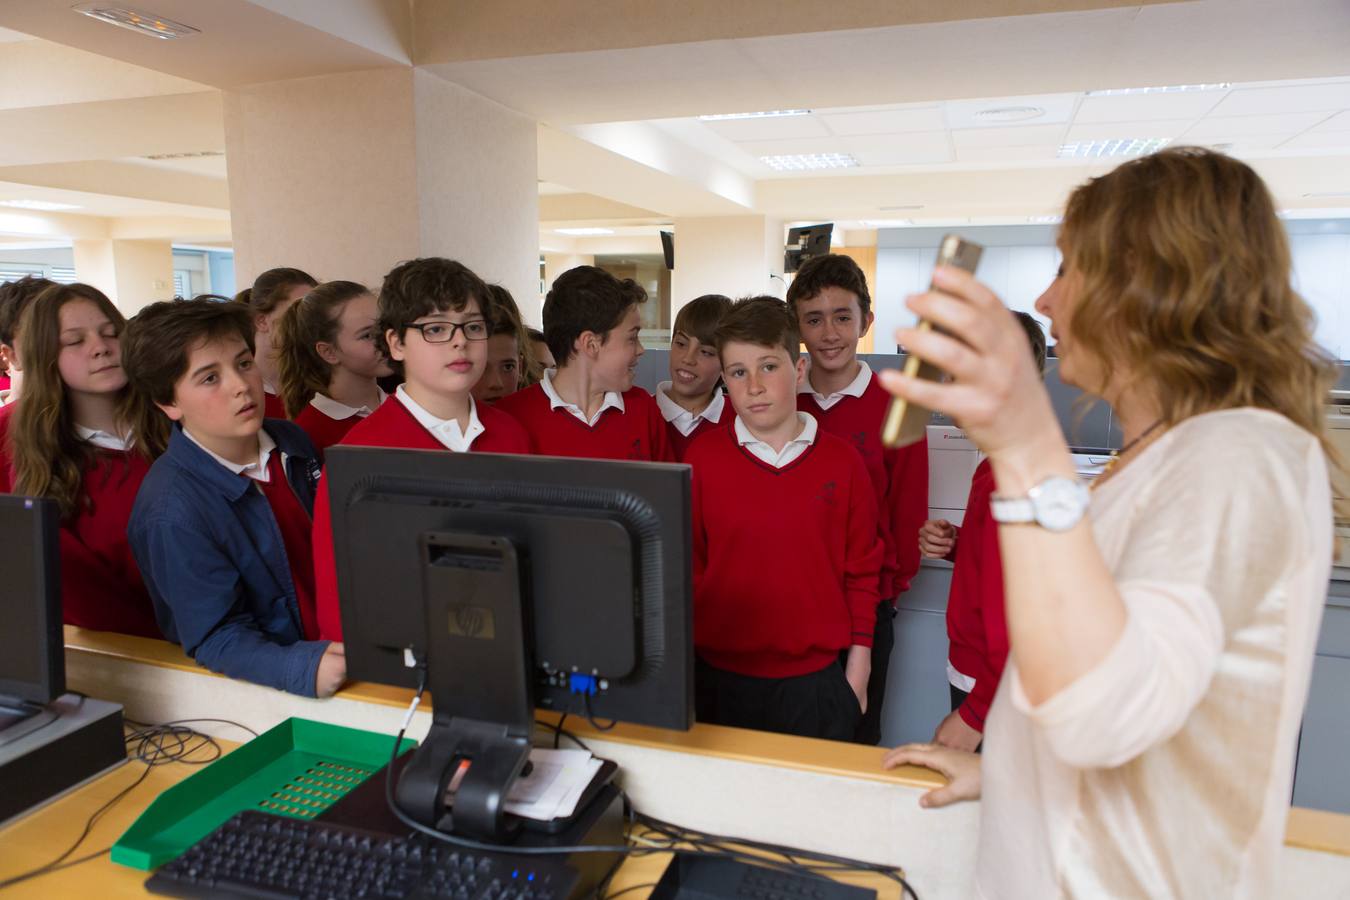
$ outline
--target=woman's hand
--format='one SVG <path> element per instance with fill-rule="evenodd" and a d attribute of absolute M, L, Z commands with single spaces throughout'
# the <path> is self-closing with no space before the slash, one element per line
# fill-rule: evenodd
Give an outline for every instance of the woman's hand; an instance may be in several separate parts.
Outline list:
<path fill-rule="evenodd" d="M 995 461 L 1033 469 L 1046 455 L 1065 454 L 1066 447 L 1052 407 L 1030 351 L 1025 331 L 995 294 L 969 274 L 951 267 L 937 268 L 932 279 L 937 290 L 907 298 L 908 308 L 947 332 L 899 329 L 895 338 L 909 351 L 949 374 L 952 380 L 942 383 L 910 378 L 890 369 L 878 373 L 884 387 L 894 395 L 951 416 L 975 443 Z"/>
<path fill-rule="evenodd" d="M 920 797 L 920 806 L 927 808 L 938 808 L 959 802 L 978 799 L 981 791 L 981 779 L 980 758 L 977 754 L 940 747 L 930 744 L 908 744 L 891 750 L 883 759 L 883 768 L 889 769 L 904 765 L 915 765 L 935 770 L 947 778 L 948 782 L 945 786 L 929 791 Z"/>

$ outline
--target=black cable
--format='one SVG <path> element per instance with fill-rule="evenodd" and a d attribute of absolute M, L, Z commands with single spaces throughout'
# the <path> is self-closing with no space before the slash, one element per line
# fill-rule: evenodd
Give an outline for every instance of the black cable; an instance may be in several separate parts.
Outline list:
<path fill-rule="evenodd" d="M 618 719 L 612 719 L 608 725 L 602 725 L 596 721 L 593 714 L 591 702 L 591 695 L 588 693 L 583 693 L 583 699 L 587 722 L 598 731 L 605 732 L 612 730 L 618 723 Z"/>

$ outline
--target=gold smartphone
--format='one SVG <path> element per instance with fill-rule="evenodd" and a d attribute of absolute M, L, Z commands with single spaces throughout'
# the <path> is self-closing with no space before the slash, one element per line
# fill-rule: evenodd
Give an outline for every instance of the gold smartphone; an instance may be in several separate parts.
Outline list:
<path fill-rule="evenodd" d="M 895 397 L 891 402 L 882 430 L 882 442 L 885 447 L 895 448 L 906 446 L 925 438 L 931 410 Z M 982 246 L 955 235 L 948 234 L 942 238 L 935 267 L 952 266 L 974 274 L 983 250 Z M 935 366 L 923 361 L 912 353 L 907 356 L 902 372 L 908 376 L 933 381 L 941 380 L 943 372 Z M 927 320 L 920 320 L 916 328 L 921 331 L 932 330 L 935 326 Z"/>

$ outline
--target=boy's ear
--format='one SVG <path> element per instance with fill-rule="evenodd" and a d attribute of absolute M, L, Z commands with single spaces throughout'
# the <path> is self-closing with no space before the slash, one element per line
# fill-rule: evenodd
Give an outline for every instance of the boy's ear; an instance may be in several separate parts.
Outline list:
<path fill-rule="evenodd" d="M 389 355 L 391 360 L 402 362 L 405 355 L 403 342 L 396 329 L 387 329 L 385 333 L 386 342 L 389 348 Z"/>
<path fill-rule="evenodd" d="M 592 331 L 583 331 L 576 340 L 573 347 L 576 355 L 585 355 L 593 359 L 597 356 L 603 344 L 602 336 Z"/>
<path fill-rule="evenodd" d="M 330 365 L 337 365 L 339 361 L 339 355 L 336 348 L 333 344 L 326 342 L 317 342 L 315 348 L 320 358 Z"/>
<path fill-rule="evenodd" d="M 267 314 L 257 313 L 254 317 L 255 334 L 263 334 L 270 333 L 270 323 Z"/>
<path fill-rule="evenodd" d="M 795 386 L 798 388 L 802 387 L 805 382 L 808 362 L 808 357 L 804 355 L 798 355 L 796 362 L 796 375 Z"/>
<path fill-rule="evenodd" d="M 179 422 L 182 418 L 182 411 L 176 403 L 167 404 L 155 403 L 155 406 L 169 418 L 172 422 Z"/>
<path fill-rule="evenodd" d="M 869 310 L 869 312 L 863 317 L 862 326 L 859 336 L 860 338 L 866 335 L 875 320 L 875 314 Z"/>

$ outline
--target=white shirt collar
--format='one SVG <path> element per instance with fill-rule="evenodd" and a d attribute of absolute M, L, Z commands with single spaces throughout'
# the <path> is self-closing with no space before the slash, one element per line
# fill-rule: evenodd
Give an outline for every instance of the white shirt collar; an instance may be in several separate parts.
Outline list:
<path fill-rule="evenodd" d="M 720 419 L 725 403 L 725 396 L 719 388 L 714 390 L 712 399 L 705 409 L 695 415 L 670 398 L 667 392 L 672 386 L 672 381 L 665 381 L 658 384 L 655 399 L 664 419 L 675 427 L 686 438 L 698 427 L 700 418 L 715 422 Z"/>
<path fill-rule="evenodd" d="M 807 413 L 798 411 L 797 416 L 802 428 L 798 435 L 786 444 L 781 451 L 776 451 L 768 444 L 755 437 L 744 424 L 739 415 L 735 417 L 734 428 L 738 443 L 755 456 L 768 464 L 780 469 L 795 461 L 811 446 L 816 438 L 818 426 L 814 417 Z"/>
<path fill-rule="evenodd" d="M 96 447 L 112 450 L 123 451 L 130 449 L 133 444 L 133 438 L 129 435 L 124 438 L 105 431 L 87 428 L 79 424 L 75 424 L 76 433 L 80 439 Z"/>
<path fill-rule="evenodd" d="M 469 420 L 467 428 L 461 431 L 458 421 L 454 419 L 445 420 L 437 417 L 428 411 L 408 395 L 402 384 L 396 390 L 396 397 L 422 426 L 428 430 L 444 447 L 455 452 L 468 452 L 476 439 L 486 431 L 476 413 L 476 403 L 472 397 L 469 398 Z"/>
<path fill-rule="evenodd" d="M 847 396 L 860 397 L 864 394 L 870 382 L 873 372 L 865 361 L 859 360 L 859 373 L 848 385 L 836 392 L 826 395 L 819 394 L 811 384 L 809 370 L 807 377 L 797 393 L 811 393 L 821 410 L 827 410 Z"/>
<path fill-rule="evenodd" d="M 551 409 L 563 408 L 588 426 L 594 426 L 604 412 L 610 408 L 616 408 L 621 413 L 625 412 L 624 402 L 621 394 L 611 391 L 605 393 L 602 404 L 593 417 L 587 419 L 585 413 L 580 407 L 565 400 L 559 395 L 552 382 L 556 369 L 550 369 L 545 371 L 540 383 L 544 392 L 549 400 Z"/>
<path fill-rule="evenodd" d="M 316 393 L 310 402 L 311 406 L 328 417 L 335 420 L 343 420 L 356 416 L 364 418 L 370 415 L 374 410 L 367 406 L 354 408 L 341 403 L 324 394 Z M 387 395 L 382 389 L 378 389 L 378 396 L 377 407 L 387 399 Z"/>
<path fill-rule="evenodd" d="M 271 454 L 276 448 L 276 444 L 264 428 L 258 431 L 259 457 L 257 462 L 241 465 L 223 458 L 206 447 L 184 427 L 183 434 L 217 462 L 235 474 L 247 476 L 258 482 L 265 483 L 270 481 L 268 466 Z"/>

